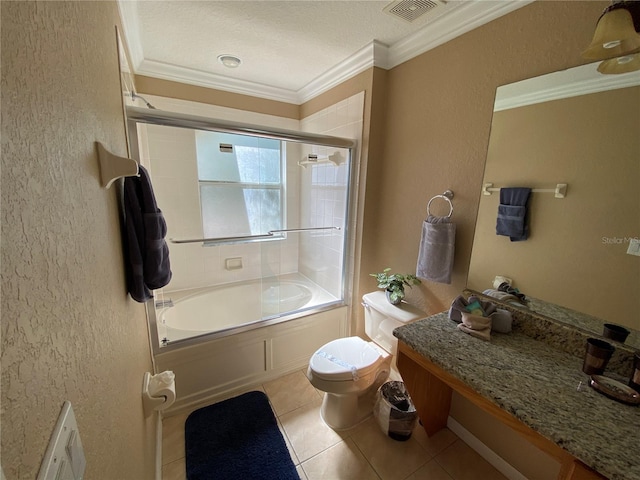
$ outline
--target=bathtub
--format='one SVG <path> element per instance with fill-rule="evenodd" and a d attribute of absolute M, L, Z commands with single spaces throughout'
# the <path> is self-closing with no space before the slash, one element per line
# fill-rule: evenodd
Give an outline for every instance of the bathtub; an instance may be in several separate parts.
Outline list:
<path fill-rule="evenodd" d="M 157 325 L 160 344 L 165 345 L 180 340 L 216 333 L 229 334 L 241 328 L 246 330 L 253 325 L 282 317 L 297 311 L 336 301 L 337 299 L 309 280 L 302 277 L 284 280 L 254 281 L 223 285 L 176 296 L 170 295 L 172 306 L 160 308 L 157 313 Z"/>
<path fill-rule="evenodd" d="M 153 346 L 156 371 L 172 370 L 176 377 L 176 403 L 162 414 L 169 415 L 185 412 L 195 407 L 219 401 L 247 388 L 251 388 L 296 370 L 305 369 L 313 352 L 327 342 L 348 335 L 347 307 L 343 301 L 336 298 L 301 275 L 291 274 L 277 281 L 255 281 L 225 285 L 191 292 L 174 292 L 155 299 L 168 303 L 170 298 L 173 305 L 155 309 L 159 345 Z"/>

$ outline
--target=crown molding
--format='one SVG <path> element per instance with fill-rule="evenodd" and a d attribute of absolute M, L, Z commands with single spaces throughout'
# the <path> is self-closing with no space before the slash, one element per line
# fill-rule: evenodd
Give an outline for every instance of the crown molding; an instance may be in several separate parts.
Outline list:
<path fill-rule="evenodd" d="M 494 111 L 500 111 L 545 102 L 622 88 L 640 85 L 640 71 L 617 75 L 605 75 L 597 72 L 597 62 L 557 72 L 499 87 L 497 91 Z"/>
<path fill-rule="evenodd" d="M 297 92 L 291 90 L 223 76 L 211 73 L 150 60 L 143 60 L 141 64 L 136 70 L 136 75 L 142 75 L 188 84 L 215 89 L 272 100 L 288 103 L 299 104 Z"/>
<path fill-rule="evenodd" d="M 392 68 L 419 55 L 500 17 L 525 6 L 533 2 L 535 0 L 517 0 L 513 1 L 478 1 L 466 2 L 452 10 L 446 15 L 436 18 L 424 28 L 395 43 L 389 48 L 388 69 Z"/>
<path fill-rule="evenodd" d="M 308 84 L 297 92 L 299 105 L 338 85 L 373 66 L 378 66 L 386 69 L 388 62 L 388 47 L 375 40 L 351 56 L 330 69 Z"/>
<path fill-rule="evenodd" d="M 297 91 L 227 77 L 216 74 L 145 59 L 138 24 L 138 15 L 136 2 L 124 0 L 117 0 L 123 27 L 124 39 L 130 53 L 134 73 L 162 79 L 299 105 L 338 85 L 373 66 L 388 70 L 452 39 L 528 4 L 534 0 L 496 1 L 487 0 L 465 2 L 451 10 L 448 14 L 437 18 L 425 27 L 391 46 L 387 46 L 375 40 L 324 73 Z"/>

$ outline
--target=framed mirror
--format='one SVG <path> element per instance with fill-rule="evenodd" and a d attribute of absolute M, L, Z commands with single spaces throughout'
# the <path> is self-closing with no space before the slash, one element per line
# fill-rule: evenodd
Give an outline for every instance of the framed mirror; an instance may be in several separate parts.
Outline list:
<path fill-rule="evenodd" d="M 640 236 L 640 71 L 618 75 L 602 75 L 596 71 L 597 64 L 591 64 L 500 87 L 497 91 L 483 184 L 491 183 L 494 190 L 481 195 L 467 285 L 471 289 L 481 292 L 493 287 L 494 278 L 499 275 L 512 279 L 515 287 L 528 296 L 593 316 L 604 321 L 640 330 L 640 257 L 632 254 Z M 528 187 L 544 191 L 531 193 L 527 208 L 529 235 L 525 241 L 511 241 L 510 237 L 495 234 L 501 187 Z M 557 184 L 567 184 L 566 197 L 557 199 L 554 193 Z"/>

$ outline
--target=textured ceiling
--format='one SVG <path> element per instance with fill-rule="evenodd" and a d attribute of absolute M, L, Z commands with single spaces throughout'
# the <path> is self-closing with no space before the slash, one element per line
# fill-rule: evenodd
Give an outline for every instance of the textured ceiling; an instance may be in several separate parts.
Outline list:
<path fill-rule="evenodd" d="M 327 1 L 323 0 L 261 1 L 238 0 L 234 1 L 141 1 L 119 0 L 126 40 L 132 52 L 134 72 L 148 75 L 222 88 L 235 82 L 245 91 L 262 87 L 291 92 L 299 92 L 320 77 L 330 77 L 337 66 L 343 65 L 373 44 L 384 50 L 432 29 L 435 37 L 446 36 L 436 26 L 448 19 L 457 24 L 472 23 L 468 30 L 477 26 L 472 22 L 487 11 L 500 9 L 501 15 L 532 1 L 515 2 L 439 0 L 438 5 L 411 23 L 383 11 L 390 1 Z M 238 68 L 230 69 L 217 62 L 217 56 L 230 53 L 243 61 Z M 496 17 L 487 15 L 482 24 Z M 418 4 L 426 0 L 406 0 Z M 518 7 L 504 7 L 510 3 Z M 458 29 L 456 35 L 466 31 Z"/>
<path fill-rule="evenodd" d="M 254 82 L 297 90 L 375 39 L 389 46 L 418 28 L 425 22 L 408 23 L 383 12 L 387 1 L 328 1 L 262 1 L 234 1 L 230 2 L 140 2 L 138 7 L 145 58 L 204 71 L 227 75 Z M 242 59 L 242 66 L 232 71 L 221 65 L 216 59 L 218 55 L 230 53 Z"/>

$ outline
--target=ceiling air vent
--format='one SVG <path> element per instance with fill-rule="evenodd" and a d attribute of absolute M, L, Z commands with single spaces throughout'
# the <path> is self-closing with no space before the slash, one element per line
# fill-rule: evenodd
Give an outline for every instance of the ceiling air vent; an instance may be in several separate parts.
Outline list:
<path fill-rule="evenodd" d="M 444 1 L 424 0 L 398 0 L 386 6 L 383 11 L 391 15 L 411 23 L 423 15 L 431 11 L 437 7 L 444 4 Z"/>

